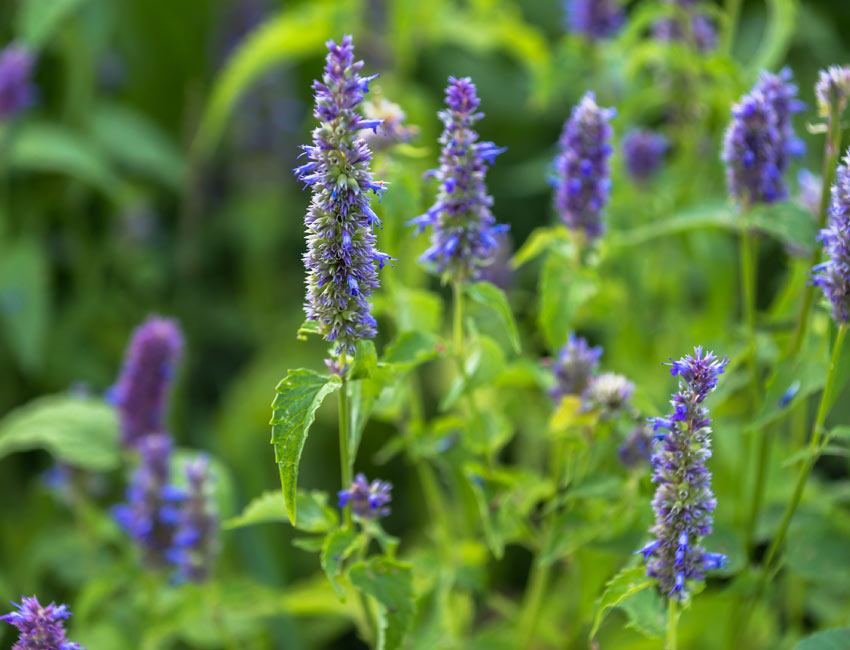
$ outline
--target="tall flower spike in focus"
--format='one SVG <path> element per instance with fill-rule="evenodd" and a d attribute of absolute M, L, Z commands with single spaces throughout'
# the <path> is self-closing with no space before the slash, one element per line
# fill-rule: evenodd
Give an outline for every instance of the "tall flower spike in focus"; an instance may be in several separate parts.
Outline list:
<path fill-rule="evenodd" d="M 426 227 L 432 227 L 431 246 L 421 258 L 447 279 L 463 282 L 477 279 L 481 268 L 490 263 L 498 247 L 497 234 L 507 230 L 508 226 L 496 224 L 490 209 L 493 202 L 487 191 L 485 180 L 487 166 L 493 164 L 495 157 L 507 150 L 489 142 L 480 142 L 473 125 L 484 116 L 478 109 L 480 101 L 476 94 L 476 88 L 470 78 L 450 77 L 446 92 L 447 109 L 438 113 L 445 127 L 439 141 L 442 146 L 439 169 L 427 172 L 440 183 L 436 202 L 426 213 L 411 220 L 421 233 Z"/>
<path fill-rule="evenodd" d="M 557 383 L 550 391 L 550 396 L 555 402 L 559 402 L 566 395 L 582 395 L 588 387 L 591 379 L 598 367 L 603 350 L 601 346 L 590 347 L 586 339 L 571 333 L 567 342 L 560 351 L 557 361 L 553 365 L 553 373 Z"/>
<path fill-rule="evenodd" d="M 182 491 L 171 484 L 170 463 L 173 442 L 167 433 L 158 433 L 145 436 L 139 443 L 140 464 L 134 472 L 131 484 L 127 491 L 127 503 L 116 506 L 113 510 L 114 518 L 138 544 L 141 548 L 146 565 L 162 569 L 170 563 L 169 552 L 174 543 L 174 537 L 180 514 L 180 507 L 185 495 Z"/>
<path fill-rule="evenodd" d="M 567 27 L 569 31 L 582 34 L 591 40 L 596 40 L 612 36 L 618 32 L 624 22 L 624 13 L 618 0 L 566 0 L 564 4 L 567 20 Z"/>
<path fill-rule="evenodd" d="M 376 265 L 380 268 L 392 258 L 375 250 L 374 226 L 382 224 L 370 205 L 369 191 L 379 196 L 386 188 L 382 181 L 373 181 L 370 169 L 371 151 L 358 131 L 368 128 L 375 132 L 382 120 L 364 118 L 356 111 L 375 76 L 360 77 L 363 61 L 354 61 L 352 38 L 346 34 L 338 46 L 334 41 L 327 41 L 328 54 L 322 80 L 313 82 L 315 104 L 314 115 L 320 123 L 312 132 L 313 144 L 301 146 L 309 161 L 294 170 L 295 176 L 312 189 L 312 200 L 305 219 L 308 247 L 303 259 L 308 273 L 305 311 L 308 319 L 317 322 L 319 331 L 326 341 L 336 343 L 336 353 L 353 352 L 356 341 L 375 337 L 377 324 L 371 313 L 370 296 L 379 285 Z"/>
<path fill-rule="evenodd" d="M 570 117 L 565 124 L 560 141 L 560 152 L 555 160 L 555 187 L 554 204 L 564 222 L 570 229 L 583 231 L 590 240 L 604 233 L 603 211 L 608 202 L 611 187 L 609 161 L 612 152 L 611 139 L 614 134 L 609 122 L 616 114 L 616 109 L 598 107 L 593 91 L 589 91 L 573 109 Z"/>
<path fill-rule="evenodd" d="M 390 510 L 388 506 L 391 499 L 391 493 L 392 485 L 385 481 L 375 480 L 370 484 L 362 473 L 357 475 L 354 481 L 349 489 L 340 491 L 338 495 L 340 509 L 350 505 L 353 513 L 363 519 L 373 519 L 383 517 L 389 514 Z"/>
<path fill-rule="evenodd" d="M 834 319 L 840 325 L 850 322 L 850 149 L 848 149 L 843 162 L 837 169 L 834 183 L 831 189 L 831 202 L 828 225 L 820 233 L 818 239 L 824 243 L 824 261 L 813 268 L 813 283 L 823 289 L 825 297 L 830 301 Z"/>
<path fill-rule="evenodd" d="M 124 446 L 136 447 L 144 436 L 162 431 L 168 395 L 176 369 L 182 355 L 183 339 L 179 326 L 175 320 L 152 316 L 134 330 L 125 358 L 124 364 L 117 383 L 110 393 L 110 400 L 117 406 L 122 436 Z"/>
<path fill-rule="evenodd" d="M 13 117 L 33 104 L 36 94 L 36 90 L 32 80 L 32 72 L 34 61 L 32 54 L 24 47 L 16 44 L 11 44 L 0 52 L 0 121 L 6 120 Z"/>
<path fill-rule="evenodd" d="M 180 513 L 174 540 L 174 546 L 169 553 L 170 561 L 177 566 L 176 582 L 200 582 L 207 578 L 212 568 L 218 549 L 218 519 L 215 509 L 209 465 L 208 459 L 201 458 L 188 464 L 185 469 L 188 484 L 185 497 L 180 506 Z"/>
<path fill-rule="evenodd" d="M 655 525 L 649 530 L 656 538 L 639 551 L 647 562 L 647 574 L 659 580 L 662 592 L 677 600 L 685 600 L 694 584 L 704 580 L 704 571 L 725 566 L 727 559 L 723 554 L 706 552 L 702 545 L 703 538 L 711 533 L 716 500 L 711 489 L 711 475 L 705 464 L 711 454 L 709 411 L 701 404 L 716 387 L 719 375 L 723 373 L 728 361 L 696 347 L 693 354 L 671 362 L 671 374 L 680 376 L 679 390 L 672 398 L 673 413 L 667 417 L 651 418 L 656 439 L 651 460 L 653 468 L 653 481 L 658 486 L 652 503 L 655 514 Z"/>
<path fill-rule="evenodd" d="M 67 639 L 64 627 L 64 621 L 72 615 L 65 604 L 56 606 L 53 602 L 46 606 L 41 605 L 36 596 L 30 598 L 22 597 L 20 604 L 12 603 L 16 610 L 0 617 L 1 620 L 14 626 L 19 630 L 19 638 L 11 650 L 86 650 L 82 646 Z"/>

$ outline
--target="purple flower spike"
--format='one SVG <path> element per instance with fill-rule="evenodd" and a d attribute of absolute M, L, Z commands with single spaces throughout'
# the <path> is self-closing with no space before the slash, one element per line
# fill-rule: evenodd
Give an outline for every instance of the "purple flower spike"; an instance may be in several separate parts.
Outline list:
<path fill-rule="evenodd" d="M 667 0 L 668 4 L 676 6 L 679 14 L 685 14 L 686 18 L 669 18 L 659 21 L 654 27 L 653 32 L 656 39 L 663 42 L 693 42 L 698 52 L 706 52 L 714 49 L 717 44 L 717 35 L 715 25 L 709 17 L 694 9 L 694 0 Z"/>
<path fill-rule="evenodd" d="M 170 483 L 170 461 L 172 449 L 172 439 L 166 432 L 146 435 L 139 443 L 140 465 L 134 472 L 131 484 L 127 491 L 127 503 L 116 506 L 112 515 L 141 548 L 145 564 L 155 568 L 163 568 L 171 562 L 168 556 L 174 542 L 174 536 L 180 515 L 180 508 L 184 498 L 183 492 Z"/>
<path fill-rule="evenodd" d="M 825 297 L 830 301 L 834 320 L 839 324 L 850 323 L 850 150 L 847 151 L 842 165 L 837 168 L 834 184 L 831 189 L 831 202 L 828 225 L 820 233 L 818 239 L 824 243 L 824 261 L 813 269 L 813 283 L 823 289 Z"/>
<path fill-rule="evenodd" d="M 67 640 L 63 622 L 72 615 L 65 605 L 56 605 L 52 602 L 45 607 L 40 604 L 36 596 L 31 598 L 22 597 L 21 604 L 11 603 L 17 610 L 0 617 L 1 620 L 16 627 L 20 633 L 19 638 L 11 650 L 85 650 L 82 645 Z"/>
<path fill-rule="evenodd" d="M 624 24 L 624 13 L 618 0 L 566 0 L 564 6 L 567 17 L 567 26 L 569 31 L 582 34 L 592 40 L 598 40 L 615 35 Z"/>
<path fill-rule="evenodd" d="M 590 347 L 586 340 L 571 333 L 566 344 L 560 351 L 558 358 L 552 368 L 557 382 L 550 392 L 550 397 L 556 402 L 560 402 L 563 396 L 572 395 L 580 396 L 585 393 L 598 366 L 603 350 L 601 346 Z"/>
<path fill-rule="evenodd" d="M 506 150 L 490 142 L 480 142 L 473 126 L 483 115 L 478 109 L 480 102 L 471 79 L 450 77 L 446 93 L 447 109 L 438 113 L 445 127 L 439 141 L 442 146 L 439 169 L 430 171 L 428 175 L 440 182 L 436 203 L 424 214 L 411 220 L 421 233 L 426 227 L 432 227 L 431 246 L 422 256 L 422 261 L 430 265 L 447 279 L 465 282 L 477 279 L 480 275 L 481 268 L 490 264 L 499 246 L 497 235 L 506 231 L 508 226 L 496 224 L 490 209 L 493 202 L 489 195 L 484 181 L 488 165 L 493 164 L 495 157 Z"/>
<path fill-rule="evenodd" d="M 678 600 L 687 598 L 689 586 L 704 579 L 704 570 L 724 566 L 726 558 L 719 554 L 706 552 L 701 543 L 703 538 L 711 533 L 716 500 L 711 489 L 711 475 L 705 464 L 711 453 L 711 421 L 702 402 L 716 387 L 719 375 L 724 372 L 729 359 L 716 357 L 713 352 L 703 353 L 702 347 L 696 347 L 693 354 L 671 362 L 671 374 L 680 376 L 679 389 L 671 401 L 675 411 L 669 417 L 652 419 L 657 434 L 652 456 L 653 480 L 658 486 L 652 503 L 655 514 L 655 525 L 649 530 L 656 538 L 641 550 L 647 562 L 647 575 L 659 579 L 662 592 Z"/>
<path fill-rule="evenodd" d="M 377 324 L 371 313 L 370 297 L 379 284 L 376 265 L 382 265 L 391 258 L 375 250 L 374 226 L 382 224 L 371 207 L 369 192 L 379 195 L 386 189 L 382 181 L 373 181 L 370 166 L 372 155 L 368 145 L 360 134 L 361 129 L 377 130 L 381 120 L 366 120 L 356 111 L 375 76 L 363 77 L 359 74 L 364 62 L 354 60 L 352 36 L 345 36 L 340 45 L 329 40 L 325 71 L 321 81 L 313 81 L 315 104 L 314 115 L 321 123 L 312 132 L 313 145 L 302 146 L 308 161 L 294 170 L 296 177 L 312 190 L 312 200 L 305 219 L 308 249 L 303 258 L 308 273 L 305 309 L 307 318 L 318 323 L 319 330 L 326 341 L 336 343 L 336 353 L 353 352 L 356 341 L 375 337 Z"/>
<path fill-rule="evenodd" d="M 614 108 L 601 108 L 596 104 L 594 92 L 588 92 L 574 108 L 564 127 L 560 142 L 560 152 L 555 161 L 555 206 L 567 226 L 574 230 L 583 230 L 590 239 L 598 237 L 604 232 L 603 211 L 609 200 L 610 188 L 610 176 L 609 159 L 613 150 L 610 142 L 614 132 L 608 122 L 617 114 Z"/>
<path fill-rule="evenodd" d="M 218 551 L 218 519 L 215 510 L 209 464 L 206 459 L 202 458 L 187 465 L 185 470 L 188 481 L 188 486 L 185 499 L 182 503 L 173 546 L 169 553 L 169 558 L 177 567 L 176 582 L 202 582 L 208 577 Z"/>
<path fill-rule="evenodd" d="M 835 115 L 840 118 L 847 104 L 848 97 L 850 97 L 850 66 L 831 66 L 826 70 L 821 70 L 815 89 L 819 113 L 823 117 L 829 116 L 831 109 L 835 106 Z"/>
<path fill-rule="evenodd" d="M 652 177 L 659 169 L 670 146 L 669 141 L 665 136 L 642 129 L 636 129 L 628 132 L 624 137 L 622 145 L 623 154 L 627 170 L 633 179 L 640 183 L 644 183 Z"/>
<path fill-rule="evenodd" d="M 363 519 L 373 519 L 383 517 L 389 514 L 390 510 L 388 506 L 391 499 L 392 484 L 375 479 L 370 485 L 363 474 L 358 474 L 348 490 L 343 490 L 338 493 L 340 509 L 350 504 L 353 513 Z"/>
<path fill-rule="evenodd" d="M 183 339 L 177 321 L 152 315 L 134 331 L 117 384 L 111 392 L 111 399 L 118 409 L 123 445 L 131 447 L 137 446 L 144 436 L 163 431 L 167 398 L 177 366 L 182 355 Z"/>
<path fill-rule="evenodd" d="M 34 60 L 28 49 L 13 43 L 0 52 L 0 121 L 9 119 L 32 105 L 35 100 L 36 90 L 31 80 Z"/>

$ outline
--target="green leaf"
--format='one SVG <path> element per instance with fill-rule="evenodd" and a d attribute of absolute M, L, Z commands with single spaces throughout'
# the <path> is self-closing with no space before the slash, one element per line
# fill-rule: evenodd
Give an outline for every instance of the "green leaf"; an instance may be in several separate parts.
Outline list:
<path fill-rule="evenodd" d="M 374 343 L 368 340 L 357 341 L 355 355 L 351 367 L 349 377 L 353 380 L 371 377 L 375 375 L 377 369 L 378 361 Z"/>
<path fill-rule="evenodd" d="M 477 282 L 466 286 L 466 292 L 474 301 L 485 307 L 493 313 L 508 337 L 513 348 L 516 352 L 520 352 L 520 342 L 517 327 L 504 292 L 494 285 L 488 282 Z"/>
<path fill-rule="evenodd" d="M 344 562 L 358 546 L 360 539 L 355 531 L 339 529 L 331 532 L 325 537 L 320 556 L 321 565 L 341 602 L 345 602 L 345 590 L 336 580 L 342 570 Z"/>
<path fill-rule="evenodd" d="M 182 186 L 185 173 L 185 165 L 180 151 L 165 133 L 155 124 L 142 114 L 129 107 L 117 104 L 103 103 L 95 108 L 91 123 L 91 128 L 94 141 L 117 164 L 174 190 L 179 190 Z"/>
<path fill-rule="evenodd" d="M 120 466 L 117 417 L 113 407 L 99 399 L 70 397 L 66 395 L 53 395 L 39 398 L 8 413 L 0 422 L 0 458 L 15 452 L 37 449 L 45 449 L 57 460 L 77 467 L 94 471 L 108 471 Z"/>
<path fill-rule="evenodd" d="M 440 409 L 444 411 L 450 408 L 464 392 L 478 386 L 491 384 L 503 369 L 505 365 L 504 353 L 501 346 L 492 339 L 484 335 L 480 335 L 470 339 L 464 352 L 465 357 L 463 361 L 464 371 L 463 376 L 458 376 L 450 387 L 440 404 Z"/>
<path fill-rule="evenodd" d="M 587 271 L 575 268 L 569 260 L 560 254 L 553 252 L 548 255 L 544 264 L 540 280 L 541 305 L 539 319 L 541 328 L 548 347 L 553 350 L 559 349 L 567 339 L 569 332 L 573 329 L 577 312 L 586 301 L 596 293 L 596 287 L 592 277 Z"/>
<path fill-rule="evenodd" d="M 379 606 L 379 632 L 376 650 L 399 650 L 415 616 L 413 580 L 412 569 L 407 565 L 382 557 L 375 557 L 368 561 L 352 565 L 349 570 L 349 578 L 352 584 L 363 593 L 375 599 Z"/>
<path fill-rule="evenodd" d="M 319 323 L 318 321 L 306 320 L 299 328 L 295 337 L 300 340 L 306 340 L 309 334 L 320 334 Z"/>
<path fill-rule="evenodd" d="M 793 38 L 798 24 L 797 15 L 797 3 L 793 0 L 767 0 L 768 12 L 767 25 L 762 37 L 760 47 L 750 64 L 751 70 L 756 71 L 764 69 L 771 70 L 782 63 Z"/>
<path fill-rule="evenodd" d="M 785 561 L 788 570 L 797 575 L 821 584 L 834 586 L 840 588 L 850 582 L 850 556 L 846 551 L 850 542 L 850 534 L 832 522 L 822 517 L 812 517 L 802 524 L 794 526 L 789 530 Z"/>
<path fill-rule="evenodd" d="M 16 31 L 21 41 L 33 50 L 39 50 L 44 46 L 64 20 L 87 0 L 22 0 L 17 17 Z"/>
<path fill-rule="evenodd" d="M 655 589 L 645 589 L 628 596 L 618 604 L 617 608 L 623 610 L 627 617 L 627 627 L 635 630 L 647 637 L 653 639 L 662 639 L 665 633 L 666 616 L 662 599 Z"/>
<path fill-rule="evenodd" d="M 805 639 L 795 646 L 795 650 L 850 650 L 850 627 L 827 630 L 819 632 Z"/>
<path fill-rule="evenodd" d="M 284 499 L 291 523 L 296 526 L 296 492 L 298 469 L 304 445 L 317 410 L 325 398 L 341 386 L 341 378 L 336 375 L 327 376 L 307 369 L 292 370 L 276 387 L 276 396 L 272 404 L 273 413 L 271 421 L 272 429 L 271 444 L 274 445 L 276 462 L 278 463 Z"/>
<path fill-rule="evenodd" d="M 534 259 L 558 245 L 562 245 L 569 241 L 569 234 L 564 226 L 559 225 L 554 227 L 543 227 L 535 229 L 529 236 L 511 260 L 512 267 L 517 268 Z"/>
<path fill-rule="evenodd" d="M 8 347 L 17 358 L 22 368 L 30 372 L 40 369 L 43 363 L 50 308 L 48 265 L 43 247 L 33 240 L 23 240 L 0 247 L 0 321 L 8 341 Z"/>
<path fill-rule="evenodd" d="M 646 575 L 646 568 L 641 565 L 623 569 L 607 583 L 604 591 L 598 600 L 596 613 L 591 631 L 588 639 L 593 640 L 604 618 L 609 611 L 621 603 L 627 598 L 653 585 L 655 581 Z"/>
<path fill-rule="evenodd" d="M 436 336 L 420 331 L 410 331 L 399 334 L 395 340 L 385 348 L 383 362 L 405 368 L 413 367 L 438 356 L 439 352 L 437 348 L 438 340 Z"/>
<path fill-rule="evenodd" d="M 296 528 L 303 531 L 320 533 L 327 532 L 335 528 L 338 523 L 338 517 L 335 511 L 327 505 L 327 496 L 324 492 L 315 491 L 307 492 L 299 491 L 296 498 L 298 517 Z M 291 521 L 281 491 L 267 492 L 251 501 L 246 507 L 241 514 L 224 522 L 224 529 L 232 529 L 264 523 Z"/>

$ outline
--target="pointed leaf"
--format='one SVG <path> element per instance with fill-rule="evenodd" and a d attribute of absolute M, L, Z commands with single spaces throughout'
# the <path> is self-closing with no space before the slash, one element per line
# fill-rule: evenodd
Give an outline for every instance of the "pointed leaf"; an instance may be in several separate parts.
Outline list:
<path fill-rule="evenodd" d="M 381 557 L 376 557 L 366 562 L 361 562 L 349 567 L 349 579 L 356 588 L 376 600 L 378 604 L 379 620 L 379 628 L 377 650 L 398 650 L 401 646 L 414 618 L 415 612 L 412 569 L 407 565 Z"/>
<path fill-rule="evenodd" d="M 795 650 L 850 650 L 850 627 L 828 630 L 819 632 L 805 639 L 795 646 Z"/>
<path fill-rule="evenodd" d="M 291 521 L 281 491 L 274 491 L 265 493 L 251 501 L 245 508 L 241 514 L 224 522 L 224 529 L 232 529 L 264 523 Z M 306 492 L 298 491 L 296 499 L 298 514 L 297 529 L 307 532 L 326 532 L 336 527 L 338 523 L 338 517 L 335 511 L 327 505 L 327 494 L 318 491 Z"/>
<path fill-rule="evenodd" d="M 521 348 L 517 327 L 506 296 L 502 290 L 488 282 L 477 282 L 466 286 L 467 294 L 476 302 L 490 310 L 498 321 L 501 327 L 506 333 L 514 351 L 519 352 Z"/>
<path fill-rule="evenodd" d="M 344 562 L 358 546 L 359 538 L 358 534 L 350 530 L 337 529 L 331 532 L 326 536 L 322 545 L 320 560 L 322 567 L 341 602 L 345 602 L 345 590 L 336 580 L 342 570 Z"/>
<path fill-rule="evenodd" d="M 604 618 L 609 610 L 623 602 L 627 598 L 653 585 L 655 581 L 647 576 L 645 567 L 640 566 L 623 569 L 607 583 L 605 590 L 597 602 L 597 610 L 589 637 L 590 641 L 594 638 Z"/>

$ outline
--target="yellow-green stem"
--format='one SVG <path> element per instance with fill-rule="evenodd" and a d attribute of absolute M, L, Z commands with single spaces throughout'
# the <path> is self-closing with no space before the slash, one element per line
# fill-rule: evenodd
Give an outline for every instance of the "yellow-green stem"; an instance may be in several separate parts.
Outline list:
<path fill-rule="evenodd" d="M 668 615 L 666 639 L 665 646 L 665 650 L 677 650 L 677 639 L 678 619 L 679 615 L 677 607 L 678 603 L 675 599 L 670 598 L 668 601 Z"/>
<path fill-rule="evenodd" d="M 737 29 L 741 10 L 742 0 L 726 0 L 725 7 L 727 21 L 723 32 L 722 43 L 722 52 L 726 54 L 730 54 Z"/>
<path fill-rule="evenodd" d="M 455 355 L 462 360 L 462 354 L 464 337 L 463 328 L 463 288 L 460 280 L 453 283 L 454 314 L 453 329 L 453 342 Z"/>
<path fill-rule="evenodd" d="M 352 459 L 350 458 L 349 441 L 350 418 L 347 377 L 343 374 L 342 384 L 339 390 L 339 436 L 341 481 L 342 489 L 349 489 L 352 482 Z M 351 510 L 350 506 L 343 509 L 344 525 L 346 530 L 352 530 L 352 521 Z M 344 357 L 341 361 L 344 367 L 345 361 Z"/>

